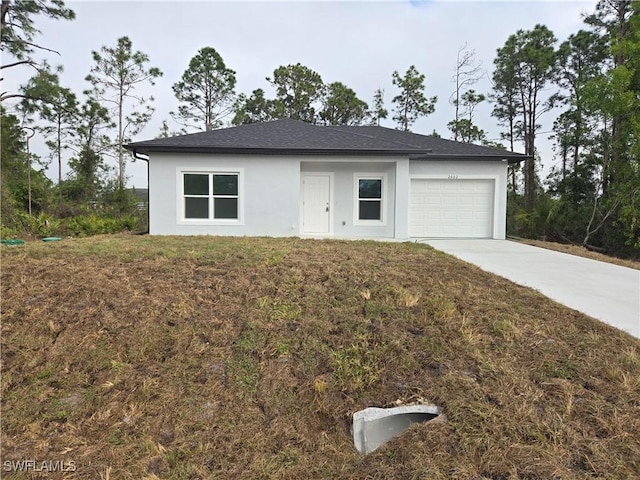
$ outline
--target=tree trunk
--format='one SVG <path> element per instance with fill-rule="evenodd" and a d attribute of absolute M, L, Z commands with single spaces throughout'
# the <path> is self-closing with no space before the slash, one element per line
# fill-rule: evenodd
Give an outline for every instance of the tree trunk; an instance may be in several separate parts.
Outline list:
<path fill-rule="evenodd" d="M 409 109 L 408 104 L 409 100 L 408 95 L 407 93 L 407 98 L 405 98 L 404 118 L 404 131 L 408 131 L 408 111 Z"/>
<path fill-rule="evenodd" d="M 533 158 L 527 158 L 525 161 L 525 170 L 524 174 L 525 180 L 525 209 L 527 213 L 532 213 L 535 199 L 535 192 L 533 184 L 533 180 L 535 173 L 535 167 Z"/>
<path fill-rule="evenodd" d="M 32 214 L 32 197 L 31 174 L 31 159 L 29 145 L 29 137 L 26 142 L 27 164 L 27 172 L 28 194 L 28 212 L 31 217 Z"/>
<path fill-rule="evenodd" d="M 514 152 L 514 116 L 510 114 L 509 121 L 509 130 L 510 150 L 512 152 Z"/>
<path fill-rule="evenodd" d="M 583 132 L 582 131 L 582 109 L 580 97 L 577 93 L 576 95 L 576 126 L 574 138 L 574 143 L 573 170 L 574 172 L 579 163 L 579 153 L 582 136 Z"/>
<path fill-rule="evenodd" d="M 628 124 L 628 118 L 623 112 L 613 117 L 612 126 L 612 134 L 609 173 L 605 179 L 603 190 L 615 182 L 621 169 L 627 142 L 624 125 Z M 623 42 L 629 33 L 629 27 L 630 21 L 627 15 L 632 7 L 630 0 L 620 0 L 616 2 L 612 2 L 616 10 L 618 31 L 616 35 L 618 46 Z M 627 62 L 625 49 L 618 47 L 614 56 L 614 67 L 624 66 Z"/>
<path fill-rule="evenodd" d="M 62 179 L 62 161 L 61 148 L 62 150 L 61 141 L 61 117 L 62 116 L 58 115 L 57 120 L 57 134 L 56 145 L 58 165 L 58 185 L 59 201 L 62 202 L 62 191 L 61 187 Z"/>
<path fill-rule="evenodd" d="M 121 87 L 120 91 L 120 95 L 118 105 L 118 129 L 119 127 L 118 135 L 118 165 L 119 169 L 118 180 L 118 186 L 120 190 L 124 189 L 124 168 L 123 141 L 124 134 L 123 119 L 123 110 L 124 94 Z"/>

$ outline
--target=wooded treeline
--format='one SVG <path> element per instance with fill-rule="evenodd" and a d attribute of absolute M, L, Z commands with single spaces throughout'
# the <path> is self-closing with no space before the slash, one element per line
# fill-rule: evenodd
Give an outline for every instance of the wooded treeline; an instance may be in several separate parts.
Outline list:
<path fill-rule="evenodd" d="M 451 139 L 526 152 L 530 159 L 510 170 L 508 230 L 513 235 L 589 245 L 619 255 L 639 256 L 640 244 L 640 2 L 629 0 L 600 0 L 595 11 L 584 18 L 584 28 L 560 42 L 544 24 L 513 33 L 497 51 L 490 75 L 492 91 L 479 92 L 473 88 L 486 74 L 470 48 L 462 46 L 453 64 L 452 120 L 447 125 Z M 80 96 L 60 84 L 60 68 L 35 59 L 39 51 L 53 51 L 52 39 L 42 38 L 33 21 L 38 15 L 71 22 L 76 15 L 60 0 L 1 1 L 3 69 L 30 68 L 35 74 L 19 91 L 0 94 L 2 122 L 2 223 L 5 234 L 24 226 L 26 216 L 62 217 L 93 213 L 97 204 L 118 217 L 132 208 L 125 191 L 127 156 L 122 146 L 136 136 L 154 115 L 153 98 L 143 95 L 162 73 L 145 53 L 136 50 L 128 37 L 117 38 L 114 44 L 92 52 L 93 66 L 85 75 L 88 87 Z M 394 94 L 387 99 L 381 87 L 369 93 L 369 103 L 341 81 L 326 83 L 319 73 L 300 63 L 280 66 L 250 93 L 236 92 L 236 74 L 212 46 L 198 50 L 171 89 L 180 106 L 170 115 L 178 130 L 172 130 L 166 119 L 158 136 L 204 131 L 227 126 L 287 118 L 328 125 L 380 125 L 383 120 L 394 123 L 397 129 L 410 130 L 417 120 L 434 112 L 437 98 L 426 94 L 426 76 L 413 65 L 405 72 L 391 72 Z M 553 124 L 554 155 L 557 163 L 546 178 L 541 178 L 539 148 L 542 119 Z M 501 142 L 489 139 L 477 123 L 477 108 L 484 102 L 491 102 L 493 120 L 501 126 Z M 44 135 L 51 158 L 42 159 L 30 153 L 29 142 L 34 135 Z M 47 161 L 57 162 L 58 179 L 54 182 L 46 177 L 43 170 Z M 64 162 L 72 171 L 62 176 Z"/>

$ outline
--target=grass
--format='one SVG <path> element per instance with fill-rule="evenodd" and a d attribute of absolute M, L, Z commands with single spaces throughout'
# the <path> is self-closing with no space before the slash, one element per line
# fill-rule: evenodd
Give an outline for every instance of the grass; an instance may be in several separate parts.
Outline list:
<path fill-rule="evenodd" d="M 71 479 L 327 478 L 405 479 L 615 479 L 640 477 L 640 341 L 535 293 L 422 245 L 259 238 L 141 237 L 119 235 L 65 241 L 55 244 L 29 243 L 23 247 L 2 247 L 2 460 L 73 460 L 77 468 Z M 420 398 L 442 407 L 448 421 L 416 425 L 371 455 L 361 457 L 353 447 L 349 429 L 352 413 L 364 407 L 394 405 Z M 30 478 L 3 471 L 3 478 Z"/>
<path fill-rule="evenodd" d="M 630 268 L 640 270 L 640 261 L 636 259 L 625 259 L 612 256 L 589 250 L 584 246 L 537 240 L 519 238 L 517 241 L 538 247 L 587 258 Z"/>

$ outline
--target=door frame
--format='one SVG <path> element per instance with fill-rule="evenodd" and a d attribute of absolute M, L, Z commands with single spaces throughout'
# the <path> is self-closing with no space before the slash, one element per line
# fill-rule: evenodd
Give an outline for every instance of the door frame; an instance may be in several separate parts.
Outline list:
<path fill-rule="evenodd" d="M 300 214 L 299 218 L 300 232 L 301 235 L 332 236 L 333 232 L 334 206 L 333 202 L 334 180 L 334 172 L 301 172 L 300 181 L 300 201 L 299 208 Z M 329 209 L 328 230 L 326 233 L 312 232 L 304 232 L 304 198 L 305 178 L 311 176 L 321 176 L 329 178 L 328 197 Z"/>

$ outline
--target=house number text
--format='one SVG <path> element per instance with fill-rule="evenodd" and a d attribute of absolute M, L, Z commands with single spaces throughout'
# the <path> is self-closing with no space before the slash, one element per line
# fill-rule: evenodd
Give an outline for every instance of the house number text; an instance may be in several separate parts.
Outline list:
<path fill-rule="evenodd" d="M 458 178 L 458 175 L 448 175 L 448 179 L 455 180 L 459 179 Z"/>

